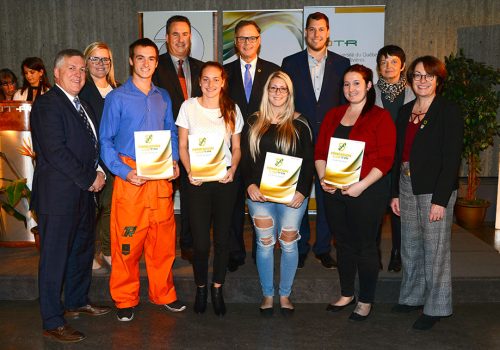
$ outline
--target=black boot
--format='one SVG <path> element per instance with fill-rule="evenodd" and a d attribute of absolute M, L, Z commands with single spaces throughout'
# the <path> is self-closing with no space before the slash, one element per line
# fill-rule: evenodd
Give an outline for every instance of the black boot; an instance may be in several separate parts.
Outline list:
<path fill-rule="evenodd" d="M 391 272 L 399 272 L 401 269 L 401 258 L 400 251 L 396 249 L 393 249 L 391 252 L 391 256 L 390 261 L 388 267 L 388 271 Z"/>
<path fill-rule="evenodd" d="M 216 288 L 213 284 L 211 287 L 211 298 L 212 304 L 214 311 L 215 314 L 219 316 L 224 316 L 226 312 L 226 307 L 224 301 L 222 290 L 222 286 Z"/>
<path fill-rule="evenodd" d="M 208 290 L 206 285 L 202 287 L 198 286 L 196 292 L 195 302 L 194 307 L 194 312 L 198 314 L 204 313 L 206 309 L 207 304 Z"/>

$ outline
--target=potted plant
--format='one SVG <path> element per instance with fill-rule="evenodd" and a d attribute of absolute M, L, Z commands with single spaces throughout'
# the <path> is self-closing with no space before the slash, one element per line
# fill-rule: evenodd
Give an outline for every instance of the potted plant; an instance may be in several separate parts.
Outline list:
<path fill-rule="evenodd" d="M 483 199 L 476 198 L 480 180 L 479 176 L 481 169 L 481 152 L 493 145 L 495 136 L 500 135 L 500 125 L 497 121 L 496 117 L 500 102 L 500 92 L 495 89 L 500 82 L 500 71 L 484 64 L 465 57 L 461 49 L 459 54 L 446 57 L 445 62 L 448 75 L 444 85 L 443 95 L 457 104 L 461 109 L 464 120 L 464 134 L 462 158 L 467 162 L 467 181 L 466 196 L 458 198 L 455 210 L 457 221 L 461 226 L 468 228 L 479 227 L 483 222 L 489 202 Z"/>

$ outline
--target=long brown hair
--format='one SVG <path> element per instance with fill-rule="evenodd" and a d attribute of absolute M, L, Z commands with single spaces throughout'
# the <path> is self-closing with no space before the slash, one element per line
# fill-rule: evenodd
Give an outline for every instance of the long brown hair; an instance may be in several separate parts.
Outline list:
<path fill-rule="evenodd" d="M 235 129 L 236 111 L 236 106 L 234 101 L 228 96 L 227 89 L 227 76 L 223 67 L 220 63 L 213 61 L 207 61 L 201 67 L 199 79 L 200 83 L 202 78 L 204 69 L 208 67 L 213 67 L 219 69 L 221 73 L 221 77 L 224 83 L 221 89 L 219 97 L 219 107 L 221 112 L 221 116 L 224 120 L 226 127 L 233 133 Z"/>

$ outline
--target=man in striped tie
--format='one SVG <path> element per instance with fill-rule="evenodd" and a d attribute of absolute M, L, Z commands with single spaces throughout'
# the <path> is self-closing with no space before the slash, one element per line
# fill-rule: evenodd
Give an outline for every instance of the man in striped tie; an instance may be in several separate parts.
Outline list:
<path fill-rule="evenodd" d="M 190 56 L 191 46 L 191 23 L 187 17 L 179 15 L 175 15 L 168 19 L 166 25 L 166 35 L 167 53 L 163 54 L 159 56 L 158 65 L 153 76 L 153 83 L 157 86 L 167 90 L 172 100 L 172 108 L 174 120 L 176 120 L 181 104 L 188 98 L 201 96 L 201 91 L 199 83 L 199 74 L 203 62 Z M 179 162 L 180 168 L 180 177 L 178 181 L 178 186 L 180 190 L 181 220 L 180 239 L 181 257 L 186 260 L 192 261 L 192 238 L 189 226 L 187 188 L 189 183 L 187 174 L 181 162 Z"/>

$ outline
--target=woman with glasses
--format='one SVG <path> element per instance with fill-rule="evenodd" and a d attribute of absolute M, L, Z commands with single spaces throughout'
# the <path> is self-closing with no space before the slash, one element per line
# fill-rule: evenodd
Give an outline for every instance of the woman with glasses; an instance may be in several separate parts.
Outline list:
<path fill-rule="evenodd" d="M 405 62 L 406 56 L 404 51 L 400 47 L 393 45 L 387 45 L 379 50 L 376 59 L 379 78 L 377 82 L 374 86 L 376 97 L 375 104 L 389 111 L 394 122 L 396 122 L 398 111 L 405 104 L 413 100 L 415 97 L 411 88 L 407 83 L 406 77 L 404 73 L 406 66 Z M 399 272 L 401 269 L 401 225 L 399 217 L 391 212 L 391 221 L 392 247 L 390 261 L 387 270 L 390 272 Z M 386 178 L 388 189 L 388 193 L 390 193 L 390 182 L 391 176 L 389 173 Z M 381 229 L 379 230 L 378 244 L 380 247 L 380 241 Z M 383 264 L 380 262 L 381 270 Z"/>
<path fill-rule="evenodd" d="M 372 71 L 364 66 L 356 64 L 349 67 L 343 77 L 343 93 L 349 103 L 329 110 L 321 124 L 315 151 L 315 165 L 322 188 L 325 192 L 324 201 L 327 220 L 331 231 L 335 233 L 337 241 L 337 256 L 341 290 L 340 297 L 333 304 L 328 304 L 326 310 L 332 312 L 338 312 L 351 305 L 357 305 L 348 318 L 354 321 L 363 321 L 370 315 L 374 298 L 379 269 L 379 259 L 377 247 L 377 236 L 388 202 L 387 182 L 382 178 L 392 168 L 396 139 L 395 125 L 388 111 L 375 105 L 375 94 L 372 81 Z M 325 183 L 325 175 L 331 137 L 365 142 L 359 181 L 347 186 L 335 187 Z M 355 283 L 356 273 L 359 279 L 359 290 L 358 301 L 355 296 Z"/>
<path fill-rule="evenodd" d="M 29 57 L 24 59 L 21 65 L 21 69 L 23 77 L 23 86 L 15 93 L 13 98 L 14 100 L 34 102 L 37 96 L 41 95 L 48 91 L 51 87 L 48 78 L 44 64 L 41 58 L 35 57 Z"/>
<path fill-rule="evenodd" d="M 99 125 L 101 120 L 105 98 L 110 91 L 119 86 L 114 77 L 114 71 L 112 51 L 106 43 L 102 42 L 93 42 L 87 46 L 84 52 L 87 67 L 86 82 L 83 88 L 79 94 L 79 97 L 89 103 L 94 111 Z M 111 202 L 114 176 L 106 169 L 105 169 L 107 183 L 99 197 L 99 207 L 97 227 L 101 245 L 101 258 L 111 267 L 110 227 Z M 109 272 L 94 258 L 93 269 L 93 274 L 101 274 Z"/>
<path fill-rule="evenodd" d="M 279 239 L 281 251 L 279 291 L 281 312 L 285 316 L 291 315 L 295 309 L 289 298 L 298 264 L 298 247 L 297 243 L 300 238 L 299 230 L 301 221 L 307 206 L 307 198 L 310 192 L 314 169 L 313 156 L 312 132 L 305 117 L 295 111 L 293 85 L 288 75 L 280 70 L 270 75 L 265 85 L 259 111 L 249 117 L 242 148 L 242 171 L 245 187 L 248 194 L 247 205 L 255 228 L 257 241 L 256 262 L 261 284 L 263 295 L 260 311 L 263 316 L 269 316 L 273 314 L 274 281 L 273 277 L 274 263 L 274 248 Z M 302 163 L 295 193 L 291 201 L 285 204 L 269 202 L 259 189 L 267 152 L 282 154 L 302 158 Z"/>
<path fill-rule="evenodd" d="M 1 85 L 0 94 L 0 101 L 7 101 L 12 100 L 17 88 L 17 78 L 11 70 L 7 68 L 0 69 L 0 87 Z"/>
<path fill-rule="evenodd" d="M 407 77 L 416 96 L 415 100 L 403 106 L 399 113 L 397 123 L 397 145 L 396 156 L 392 172 L 392 198 L 391 206 L 394 213 L 401 216 L 402 233 L 401 252 L 403 263 L 403 273 L 398 304 L 392 308 L 393 312 L 406 313 L 423 309 L 422 313 L 413 325 L 415 329 L 424 330 L 431 329 L 441 318 L 452 315 L 450 251 L 451 228 L 458 185 L 458 172 L 460 164 L 463 134 L 463 120 L 457 106 L 440 96 L 447 73 L 444 63 L 435 57 L 423 56 L 413 61 L 408 70 Z"/>
<path fill-rule="evenodd" d="M 240 142 L 240 134 L 243 128 L 243 118 L 238 107 L 228 96 L 226 89 L 226 76 L 222 65 L 216 62 L 205 62 L 201 68 L 199 82 L 203 96 L 188 99 L 181 106 L 176 122 L 179 134 L 179 152 L 180 158 L 186 170 L 190 184 L 188 188 L 189 204 L 189 222 L 193 238 L 193 267 L 195 283 L 197 287 L 194 308 L 195 313 L 204 313 L 206 309 L 208 292 L 208 261 L 210 250 L 210 228 L 213 220 L 213 233 L 214 247 L 213 270 L 211 289 L 211 299 L 213 308 L 216 315 L 223 316 L 226 312 L 222 289 L 225 281 L 226 269 L 229 258 L 229 237 L 232 214 L 236 197 L 236 187 L 233 181 L 241 157 Z M 193 176 L 189 151 L 189 135 L 220 137 L 221 141 L 227 173 L 218 181 L 203 182 Z"/>

